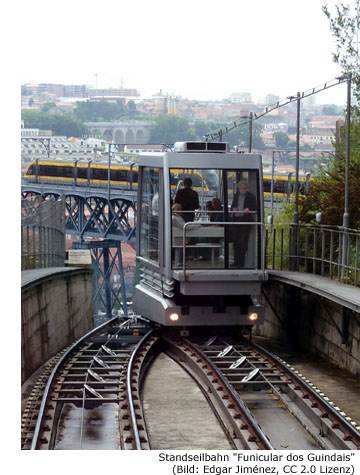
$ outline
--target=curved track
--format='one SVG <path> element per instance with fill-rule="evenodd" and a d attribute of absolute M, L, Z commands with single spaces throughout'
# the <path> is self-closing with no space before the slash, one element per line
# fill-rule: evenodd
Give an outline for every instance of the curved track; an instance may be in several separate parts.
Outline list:
<path fill-rule="evenodd" d="M 29 396 L 22 420 L 22 449 L 151 449 L 151 444 L 147 432 L 142 403 L 142 387 L 144 378 L 150 363 L 163 350 L 180 365 L 195 381 L 202 391 L 232 447 L 236 449 L 268 450 L 275 449 L 360 449 L 360 433 L 354 422 L 345 417 L 328 398 L 281 359 L 251 341 L 215 336 L 207 341 L 202 337 L 182 338 L 164 333 L 157 334 L 146 325 L 135 320 L 116 318 L 93 330 L 48 362 Z"/>
<path fill-rule="evenodd" d="M 265 435 L 248 409 L 220 372 L 216 368 L 206 356 L 204 352 L 200 351 L 187 340 L 166 338 L 164 340 L 166 353 L 181 365 L 193 378 L 201 388 L 233 447 L 234 449 L 263 450 L 267 450 L 273 448 Z"/>
<path fill-rule="evenodd" d="M 328 398 L 282 360 L 256 344 L 248 341 L 239 341 L 214 337 L 210 340 L 192 339 L 192 344 L 200 355 L 209 360 L 213 366 L 242 401 L 264 432 L 275 449 L 348 449 L 353 450 L 360 449 L 360 434 L 354 422 L 347 420 L 333 404 L 329 402 Z"/>
<path fill-rule="evenodd" d="M 132 321 L 115 318 L 90 332 L 61 354 L 52 370 L 43 393 L 37 419 L 34 427 L 24 420 L 23 429 L 27 436 L 23 449 L 28 447 L 31 438 L 30 449 L 66 449 L 103 448 L 130 449 L 149 448 L 139 397 L 141 382 L 151 349 L 157 340 L 145 326 Z"/>

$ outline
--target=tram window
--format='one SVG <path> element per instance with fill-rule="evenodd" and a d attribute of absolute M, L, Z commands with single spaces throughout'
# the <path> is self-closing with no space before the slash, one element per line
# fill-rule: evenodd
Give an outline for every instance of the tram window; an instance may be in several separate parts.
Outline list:
<path fill-rule="evenodd" d="M 84 168 L 80 167 L 82 168 L 77 168 L 77 177 L 83 179 L 87 179 L 87 168 Z"/>
<path fill-rule="evenodd" d="M 62 170 L 62 176 L 66 177 L 67 178 L 73 178 L 74 174 L 74 168 L 70 167 L 63 167 Z"/>
<path fill-rule="evenodd" d="M 56 177 L 60 175 L 59 168 L 61 171 L 61 168 L 56 166 L 50 166 L 40 165 L 39 168 L 39 174 L 43 176 Z"/>
<path fill-rule="evenodd" d="M 95 180 L 104 180 L 104 181 L 108 179 L 108 171 L 105 169 L 101 169 L 93 168 L 92 171 L 93 171 L 92 178 Z"/>
<path fill-rule="evenodd" d="M 34 167 L 35 166 L 31 165 L 28 170 L 27 174 L 32 175 L 34 174 Z"/>
<path fill-rule="evenodd" d="M 270 194 L 271 190 L 271 180 L 265 179 L 263 182 L 263 191 L 265 192 L 269 192 Z"/>
<path fill-rule="evenodd" d="M 275 180 L 274 183 L 274 193 L 287 193 L 287 187 L 288 189 L 287 182 L 288 181 Z"/>
<path fill-rule="evenodd" d="M 141 256 L 152 261 L 159 262 L 159 204 L 160 182 L 160 170 L 157 168 L 144 167 L 143 172 L 141 195 L 140 228 L 140 256 Z"/>
<path fill-rule="evenodd" d="M 133 171 L 133 183 L 137 183 L 138 181 L 138 173 L 137 171 Z"/>
<path fill-rule="evenodd" d="M 129 181 L 128 174 L 129 174 L 128 170 L 111 170 L 111 180 L 114 181 Z"/>

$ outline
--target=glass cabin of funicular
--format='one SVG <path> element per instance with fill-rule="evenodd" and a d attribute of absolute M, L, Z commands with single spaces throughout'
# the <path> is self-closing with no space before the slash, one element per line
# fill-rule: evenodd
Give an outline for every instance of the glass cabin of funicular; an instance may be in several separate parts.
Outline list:
<path fill-rule="evenodd" d="M 261 156 L 256 154 L 218 153 L 185 153 L 167 152 L 150 157 L 139 157 L 139 176 L 141 185 L 139 189 L 138 224 L 138 257 L 169 277 L 175 272 L 190 270 L 263 269 L 263 213 Z"/>
<path fill-rule="evenodd" d="M 259 170 L 243 169 L 178 169 L 169 168 L 170 183 L 174 183 L 179 176 L 181 177 L 175 187 L 171 186 L 170 192 L 171 212 L 171 221 L 172 269 L 256 269 L 260 267 L 260 239 L 261 231 L 260 227 Z"/>

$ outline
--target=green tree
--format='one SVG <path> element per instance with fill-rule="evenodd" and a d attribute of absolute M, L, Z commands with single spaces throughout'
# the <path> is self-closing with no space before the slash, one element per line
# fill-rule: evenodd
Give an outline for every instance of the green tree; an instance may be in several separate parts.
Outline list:
<path fill-rule="evenodd" d="M 318 177 L 312 180 L 309 192 L 302 200 L 300 214 L 301 219 L 306 222 L 313 222 L 316 212 L 321 211 L 323 224 L 333 225 L 341 225 L 344 205 L 345 159 L 345 128 L 341 127 L 338 140 L 335 144 L 335 153 L 324 168 L 320 169 Z M 349 199 L 350 227 L 355 228 L 360 228 L 360 150 L 360 123 L 354 120 L 351 126 L 351 152 L 349 174 Z"/>
<path fill-rule="evenodd" d="M 161 115 L 155 118 L 155 125 L 152 129 L 150 138 L 150 142 L 159 144 L 163 143 L 168 144 L 172 144 L 178 141 L 182 141 L 195 140 L 196 137 L 193 130 L 190 126 L 187 120 L 176 116 L 170 115 Z"/>
<path fill-rule="evenodd" d="M 323 106 L 321 111 L 322 115 L 341 115 L 343 112 L 343 108 L 340 106 L 335 105 L 333 104 L 329 104 Z"/>
<path fill-rule="evenodd" d="M 344 207 L 345 169 L 345 128 L 342 127 L 334 140 L 335 150 L 334 156 L 320 172 L 318 177 L 313 180 L 309 193 L 304 199 L 300 212 L 302 219 L 308 222 L 313 220 L 316 211 L 322 211 L 324 224 L 341 225 Z M 360 0 L 355 0 L 355 9 L 342 3 L 335 5 L 335 13 L 331 14 L 327 6 L 323 5 L 323 10 L 330 23 L 330 29 L 336 41 L 336 52 L 332 54 L 334 62 L 338 64 L 344 74 L 352 73 L 355 98 L 360 99 L 360 67 L 357 37 L 358 37 L 360 23 L 359 14 Z M 354 107 L 350 132 L 351 137 L 350 142 L 349 194 L 350 198 L 349 208 L 350 218 L 350 227 L 360 227 L 360 146 L 360 121 L 359 106 Z"/>
<path fill-rule="evenodd" d="M 249 142 L 249 125 L 247 121 L 244 124 L 236 128 L 230 132 L 224 134 L 223 140 L 229 142 L 230 146 L 235 146 L 239 145 L 243 148 L 247 149 Z M 252 143 L 253 149 L 264 149 L 265 147 L 264 143 L 261 137 L 261 133 L 263 128 L 262 125 L 256 122 L 253 122 Z M 227 131 L 226 129 L 223 125 L 223 130 Z"/>
<path fill-rule="evenodd" d="M 135 102 L 133 100 L 129 100 L 126 106 L 127 110 L 127 115 L 131 118 L 135 117 L 137 114 L 137 110 Z"/>
<path fill-rule="evenodd" d="M 280 131 L 274 133 L 273 136 L 275 140 L 276 147 L 279 148 L 284 148 L 288 145 L 289 139 L 288 135 L 285 133 Z"/>
<path fill-rule="evenodd" d="M 68 137 L 72 136 L 77 137 L 81 137 L 89 132 L 83 123 L 70 114 L 65 114 L 28 110 L 22 110 L 22 120 L 24 120 L 25 127 L 34 128 L 38 128 L 44 130 L 51 130 L 54 135 L 63 135 Z"/>
<path fill-rule="evenodd" d="M 74 111 L 74 115 L 79 119 L 83 121 L 104 121 L 120 119 L 121 117 L 126 116 L 128 112 L 123 100 L 118 100 L 114 102 L 102 101 L 93 101 L 77 102 Z"/>
<path fill-rule="evenodd" d="M 204 140 L 204 136 L 212 131 L 214 128 L 213 122 L 208 122 L 202 121 L 196 120 L 198 121 L 195 121 L 193 126 L 193 130 L 196 140 Z"/>
<path fill-rule="evenodd" d="M 51 102 L 49 102 L 45 103 L 41 108 L 41 111 L 44 112 L 48 112 L 52 110 L 56 109 L 56 108 L 55 104 Z"/>
<path fill-rule="evenodd" d="M 336 50 L 333 54 L 333 61 L 339 65 L 343 74 L 352 73 L 354 89 L 354 93 L 359 103 L 360 100 L 360 62 L 359 47 L 360 13 L 360 0 L 354 0 L 353 7 L 347 4 L 340 3 L 335 6 L 335 12 L 332 14 L 326 4 L 322 7 L 323 12 L 329 20 L 330 24 L 330 29 L 336 41 Z"/>

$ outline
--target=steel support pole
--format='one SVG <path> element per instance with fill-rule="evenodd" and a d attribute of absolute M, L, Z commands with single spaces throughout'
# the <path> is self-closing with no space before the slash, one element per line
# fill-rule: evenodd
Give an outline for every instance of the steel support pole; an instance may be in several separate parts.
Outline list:
<path fill-rule="evenodd" d="M 300 91 L 297 94 L 297 108 L 296 131 L 296 167 L 295 190 L 295 195 L 294 218 L 294 224 L 299 225 L 299 211 L 298 207 L 299 189 L 299 167 L 300 161 L 299 163 L 300 155 L 300 107 L 301 103 L 300 96 Z"/>
<path fill-rule="evenodd" d="M 274 150 L 273 149 L 272 158 L 272 167 L 271 186 L 271 224 L 273 224 L 273 214 L 274 196 L 274 177 L 275 159 L 275 155 L 276 151 Z"/>
<path fill-rule="evenodd" d="M 110 210 L 110 199 L 111 187 L 110 183 L 111 177 L 111 169 L 110 171 L 111 163 L 111 153 L 112 145 L 110 142 L 108 145 L 108 200 L 109 212 Z"/>
<path fill-rule="evenodd" d="M 111 277 L 110 272 L 110 268 L 109 255 L 110 251 L 109 247 L 104 247 L 103 250 L 103 254 L 104 276 L 105 297 L 106 307 L 106 312 L 107 318 L 111 318 L 112 316 L 112 304 L 111 287 L 111 283 L 110 281 Z"/>
<path fill-rule="evenodd" d="M 84 199 L 79 199 L 78 204 L 78 213 L 79 213 L 78 217 L 78 221 L 79 237 L 80 242 L 83 242 L 84 238 L 83 236 L 83 232 L 85 224 L 85 212 Z"/>
<path fill-rule="evenodd" d="M 126 293 L 126 288 L 124 270 L 123 266 L 122 253 L 122 243 L 120 243 L 118 249 L 118 261 L 120 278 L 121 292 L 121 300 L 122 298 L 124 316 L 127 318 L 128 316 L 127 300 Z"/>
<path fill-rule="evenodd" d="M 253 112 L 250 112 L 249 119 L 249 153 L 253 152 L 252 151 L 253 135 Z"/>
<path fill-rule="evenodd" d="M 346 125 L 346 150 L 345 154 L 344 185 L 344 203 L 343 224 L 342 222 L 343 229 L 342 252 L 342 262 L 341 277 L 344 278 L 345 274 L 345 269 L 348 264 L 348 247 L 349 243 L 348 230 L 350 222 L 349 207 L 349 178 L 350 158 L 351 118 L 351 96 L 352 76 L 353 75 L 349 74 L 347 82 L 347 102 Z"/>
<path fill-rule="evenodd" d="M 298 266 L 299 262 L 298 258 L 299 252 L 299 205 L 298 201 L 299 195 L 299 175 L 300 153 L 300 117 L 301 95 L 299 91 L 297 94 L 297 108 L 296 131 L 296 167 L 295 190 L 294 217 L 294 222 L 293 245 L 293 257 L 294 255 L 292 270 L 298 270 Z"/>

